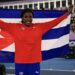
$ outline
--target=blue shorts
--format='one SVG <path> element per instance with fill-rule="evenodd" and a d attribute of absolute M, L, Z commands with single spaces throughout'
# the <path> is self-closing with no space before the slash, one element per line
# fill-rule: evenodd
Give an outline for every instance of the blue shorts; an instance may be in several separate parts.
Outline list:
<path fill-rule="evenodd" d="M 40 75 L 40 63 L 35 63 L 33 64 L 15 64 L 15 75 Z"/>

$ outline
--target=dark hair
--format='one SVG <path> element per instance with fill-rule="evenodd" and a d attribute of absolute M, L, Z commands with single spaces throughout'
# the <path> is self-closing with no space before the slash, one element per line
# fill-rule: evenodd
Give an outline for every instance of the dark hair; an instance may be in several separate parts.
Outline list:
<path fill-rule="evenodd" d="M 33 14 L 33 10 L 28 8 L 23 10 L 22 9 L 21 18 L 23 17 L 25 13 L 29 12 Z"/>

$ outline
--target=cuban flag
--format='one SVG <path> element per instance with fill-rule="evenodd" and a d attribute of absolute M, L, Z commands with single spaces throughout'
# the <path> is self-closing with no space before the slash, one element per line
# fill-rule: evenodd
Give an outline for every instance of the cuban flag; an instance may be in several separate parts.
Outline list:
<path fill-rule="evenodd" d="M 70 15 L 65 19 L 61 22 L 59 24 L 47 32 L 42 38 L 41 50 L 42 50 L 42 58 L 43 58 L 43 60 L 47 60 L 47 59 L 54 58 L 54 57 L 60 57 L 60 56 L 66 55 L 69 52 L 69 24 L 70 24 Z M 15 54 L 15 43 L 14 40 L 13 40 L 12 35 L 7 33 L 7 32 L 3 31 L 3 33 L 0 33 L 0 40 L 1 42 L 0 42 L 0 45 L 2 45 L 4 41 L 5 41 L 5 43 L 7 42 L 7 45 L 3 46 L 2 48 L 0 48 L 0 63 L 2 61 L 2 62 L 14 62 L 14 54 Z M 43 23 L 43 22 L 47 22 L 48 21 L 54 20 L 55 18 L 57 18 L 61 16 L 67 11 L 55 11 L 53 10 L 53 11 L 50 11 L 50 10 L 34 10 L 33 13 L 34 16 L 33 16 L 33 23 Z M 20 23 L 21 22 L 21 18 L 20 16 L 22 11 L 22 10 L 0 10 L 0 20 L 5 21 L 5 22 L 10 22 L 10 23 Z M 2 37 L 4 41 L 1 41 L 2 40 Z M 5 38 L 8 38 L 8 39 L 5 40 Z M 10 41 L 10 43 L 9 42 L 7 42 L 8 40 Z M 9 38 L 12 38 L 12 39 L 9 39 Z M 8 35 L 9 35 L 9 36 Z M 8 36 L 8 37 L 7 37 Z"/>

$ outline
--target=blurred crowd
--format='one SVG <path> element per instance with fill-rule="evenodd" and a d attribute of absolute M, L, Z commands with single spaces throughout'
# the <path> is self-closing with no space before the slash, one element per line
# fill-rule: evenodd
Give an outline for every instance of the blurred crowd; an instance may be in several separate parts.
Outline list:
<path fill-rule="evenodd" d="M 70 50 L 68 54 L 67 53 L 66 58 L 75 58 L 75 5 L 69 5 L 69 7 L 63 7 L 59 8 L 61 7 L 55 8 L 53 10 L 66 11 L 67 10 L 71 15 L 70 27 L 70 31 L 69 42 L 69 50 Z"/>
<path fill-rule="evenodd" d="M 70 52 L 67 56 L 67 58 L 75 58 L 75 5 L 70 5 L 68 9 L 69 13 L 71 13 L 71 17 L 70 28 L 70 36 L 69 40 L 70 40 L 69 44 Z"/>

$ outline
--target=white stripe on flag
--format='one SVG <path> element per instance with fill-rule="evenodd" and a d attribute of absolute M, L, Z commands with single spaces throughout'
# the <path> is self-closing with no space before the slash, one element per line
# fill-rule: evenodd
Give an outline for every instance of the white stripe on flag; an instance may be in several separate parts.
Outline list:
<path fill-rule="evenodd" d="M 44 51 L 48 50 L 60 47 L 65 45 L 69 43 L 69 34 L 65 35 L 57 39 L 46 40 L 42 40 L 42 51 L 43 51 L 46 50 Z"/>
<path fill-rule="evenodd" d="M 14 52 L 15 52 L 15 43 L 13 43 L 7 47 L 2 49 L 2 51 Z"/>

